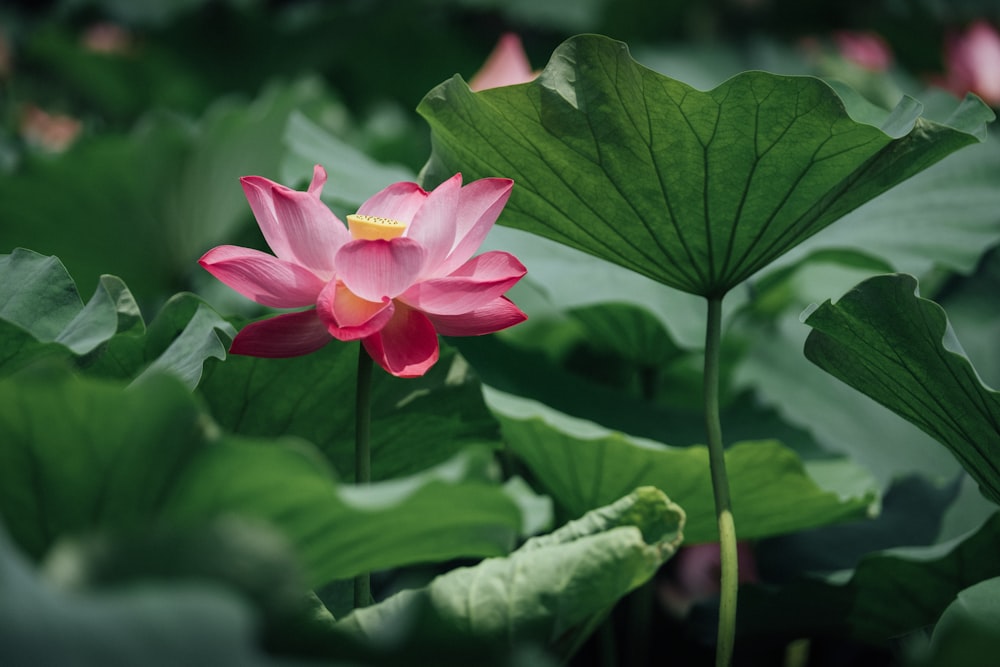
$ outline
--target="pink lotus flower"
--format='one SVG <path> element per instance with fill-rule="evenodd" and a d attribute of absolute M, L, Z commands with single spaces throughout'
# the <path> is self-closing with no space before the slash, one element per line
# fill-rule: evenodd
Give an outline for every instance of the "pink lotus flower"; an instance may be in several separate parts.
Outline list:
<path fill-rule="evenodd" d="M 537 72 L 533 70 L 518 36 L 512 33 L 505 33 L 499 40 L 497 44 L 480 69 L 469 82 L 470 89 L 476 91 L 528 82 L 536 78 Z"/>
<path fill-rule="evenodd" d="M 946 47 L 946 61 L 947 71 L 943 86 L 961 96 L 970 91 L 978 95 L 988 104 L 995 107 L 1000 106 L 1000 34 L 986 21 L 979 20 L 971 24 L 965 33 L 951 38 Z"/>
<path fill-rule="evenodd" d="M 288 357 L 311 353 L 334 339 L 345 341 L 360 339 L 371 357 L 390 374 L 402 377 L 422 376 L 439 358 L 438 335 L 459 336 L 488 334 L 522 322 L 527 316 L 503 295 L 527 272 L 524 266 L 509 252 L 492 251 L 473 257 L 508 200 L 514 182 L 508 179 L 488 178 L 463 185 L 459 173 L 428 193 L 413 182 L 394 183 L 366 201 L 345 226 L 319 199 L 327 175 L 318 164 L 307 192 L 296 191 L 256 175 L 240 179 L 263 235 L 275 255 L 236 246 L 219 246 L 206 253 L 198 262 L 218 279 L 245 296 L 265 306 L 280 308 L 316 307 L 251 323 L 241 330 L 231 345 L 231 353 L 263 357 Z"/>
<path fill-rule="evenodd" d="M 892 63 L 892 52 L 885 40 L 878 34 L 871 32 L 845 31 L 838 31 L 833 34 L 833 38 L 842 57 L 866 69 L 874 71 L 886 71 Z"/>

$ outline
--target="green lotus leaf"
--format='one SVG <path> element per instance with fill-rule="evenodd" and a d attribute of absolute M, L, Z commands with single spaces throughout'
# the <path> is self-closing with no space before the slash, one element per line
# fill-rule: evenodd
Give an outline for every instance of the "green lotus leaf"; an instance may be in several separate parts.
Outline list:
<path fill-rule="evenodd" d="M 843 99 L 827 84 L 817 78 L 782 76 L 756 71 L 739 74 L 706 93 L 641 66 L 631 58 L 625 44 L 595 35 L 582 35 L 560 45 L 536 82 L 473 93 L 458 76 L 432 90 L 417 108 L 432 130 L 433 154 L 422 175 L 426 184 L 433 184 L 460 170 L 467 179 L 503 175 L 517 182 L 501 223 L 542 235 L 616 263 L 665 284 L 702 296 L 720 296 L 790 249 L 850 211 L 962 147 L 980 141 L 993 114 L 979 99 L 969 96 L 944 125 L 920 117 L 921 105 L 907 97 L 889 114 L 865 107 L 861 123 L 849 114 Z"/>

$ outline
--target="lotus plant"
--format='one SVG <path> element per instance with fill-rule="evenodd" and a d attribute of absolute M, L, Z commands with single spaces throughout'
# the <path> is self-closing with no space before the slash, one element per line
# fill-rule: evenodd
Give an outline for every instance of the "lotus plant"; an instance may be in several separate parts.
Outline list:
<path fill-rule="evenodd" d="M 461 336 L 491 333 L 524 321 L 527 316 L 504 295 L 527 271 L 509 252 L 491 251 L 473 257 L 503 209 L 514 185 L 510 179 L 484 178 L 463 186 L 461 174 L 455 174 L 429 193 L 411 181 L 396 183 L 375 194 L 347 219 L 346 226 L 319 198 L 328 174 L 317 164 L 307 191 L 297 191 L 259 176 L 242 177 L 242 186 L 265 239 L 274 255 L 253 249 L 224 245 L 208 251 L 199 261 L 206 270 L 239 293 L 263 305 L 278 308 L 306 308 L 255 322 L 243 328 L 232 342 L 230 353 L 262 357 L 288 357 L 312 353 L 333 340 L 361 342 L 358 360 L 355 425 L 355 483 L 364 484 L 371 480 L 370 427 L 372 361 L 396 377 L 421 377 L 439 358 L 438 334 Z M 355 577 L 354 606 L 363 607 L 372 601 L 368 573 Z"/>
<path fill-rule="evenodd" d="M 247 248 L 224 245 L 208 251 L 199 264 L 237 292 L 265 306 L 277 308 L 308 308 L 255 322 L 243 328 L 232 342 L 231 353 L 262 357 L 288 357 L 311 353 L 335 339 L 342 341 L 360 340 L 368 353 L 386 371 L 398 377 L 422 376 L 439 358 L 438 335 L 457 336 L 489 334 L 523 321 L 527 316 L 504 295 L 527 271 L 509 252 L 492 251 L 473 257 L 509 198 L 513 184 L 510 179 L 486 178 L 464 185 L 459 173 L 429 192 L 411 182 L 394 183 L 370 198 L 344 223 L 319 199 L 327 174 L 318 164 L 307 192 L 296 191 L 259 176 L 246 176 L 240 181 L 261 230 L 274 255 Z"/>

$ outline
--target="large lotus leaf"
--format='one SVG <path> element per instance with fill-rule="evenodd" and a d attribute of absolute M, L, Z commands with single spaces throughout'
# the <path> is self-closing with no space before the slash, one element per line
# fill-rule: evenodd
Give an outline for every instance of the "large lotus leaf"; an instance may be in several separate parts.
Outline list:
<path fill-rule="evenodd" d="M 608 431 L 593 424 L 559 415 L 537 404 L 490 391 L 489 402 L 500 419 L 506 443 L 538 479 L 546 491 L 572 515 L 599 507 L 638 485 L 652 485 L 669 491 L 686 512 L 685 540 L 690 543 L 717 541 L 718 533 L 706 446 L 674 448 Z M 837 461 L 816 461 L 808 471 L 797 455 L 776 441 L 740 442 L 726 451 L 734 513 L 739 533 L 744 538 L 760 538 L 867 516 L 875 510 L 876 495 L 859 470 Z M 828 481 L 834 490 L 821 488 L 810 474 L 810 470 Z"/>
<path fill-rule="evenodd" d="M 996 557 L 1000 544 L 1000 515 L 995 514 L 975 532 L 961 539 L 928 547 L 898 549 L 869 555 L 861 561 L 849 579 L 838 577 L 829 581 L 812 578 L 802 578 L 781 588 L 745 587 L 741 591 L 738 633 L 749 636 L 767 634 L 796 637 L 837 634 L 868 642 L 883 643 L 933 624 L 960 591 L 981 581 L 1000 576 L 1000 562 Z"/>
<path fill-rule="evenodd" d="M 319 446 L 341 476 L 350 480 L 354 470 L 355 395 L 358 345 L 333 342 L 311 355 L 285 359 L 264 359 L 232 355 L 223 363 L 210 363 L 199 388 L 214 417 L 227 429 L 242 435 L 263 436 L 298 435 Z M 498 426 L 483 402 L 479 382 L 468 373 L 465 362 L 444 345 L 439 362 L 423 377 L 416 379 L 395 379 L 376 366 L 373 379 L 371 443 L 373 479 L 385 479 L 412 473 L 443 461 L 468 444 L 498 444 Z"/>
<path fill-rule="evenodd" d="M 507 557 L 488 559 L 472 567 L 457 569 L 435 578 L 426 588 L 402 592 L 375 606 L 358 610 L 339 623 L 338 627 L 381 646 L 390 646 L 404 630 L 412 634 L 457 639 L 475 637 L 485 653 L 520 641 L 544 644 L 566 657 L 584 639 L 620 597 L 647 581 L 674 552 L 682 539 L 684 512 L 657 489 L 644 487 L 613 503 L 590 512 L 550 534 L 533 538 Z"/>
<path fill-rule="evenodd" d="M 874 125 L 867 109 L 864 124 L 851 117 L 835 91 L 819 79 L 747 71 L 705 93 L 636 64 L 622 43 L 595 35 L 573 37 L 556 50 L 544 71 L 535 82 L 473 93 L 458 76 L 431 91 L 417 108 L 432 127 L 433 155 L 423 174 L 428 185 L 460 170 L 468 177 L 507 176 L 517 183 L 501 222 L 548 237 L 619 264 L 665 284 L 702 296 L 721 295 L 780 255 L 860 205 L 958 149 L 981 139 L 993 114 L 979 99 L 969 97 L 945 125 L 920 118 L 920 104 L 906 98 L 891 114 L 881 114 Z"/>
<path fill-rule="evenodd" d="M 59 537 L 95 530 L 137 531 L 157 522 L 195 526 L 219 515 L 233 514 L 267 520 L 291 541 L 305 568 L 310 586 L 352 576 L 361 571 L 464 556 L 498 555 L 507 552 L 522 525 L 521 513 L 507 492 L 492 481 L 493 459 L 487 450 L 470 450 L 416 476 L 359 488 L 338 485 L 317 451 L 300 439 L 254 440 L 221 435 L 182 384 L 167 376 L 155 376 L 126 390 L 121 384 L 82 378 L 29 376 L 0 382 L 0 511 L 13 537 L 30 556 L 41 557 Z"/>
<path fill-rule="evenodd" d="M 904 274 L 876 276 L 865 281 L 834 303 L 827 301 L 808 316 L 806 323 L 814 329 L 806 340 L 805 351 L 807 358 L 834 376 L 882 404 L 925 431 L 950 450 L 981 487 L 985 496 L 1000 503 L 1000 396 L 982 383 L 951 330 L 946 315 L 939 305 L 917 296 L 917 279 Z"/>

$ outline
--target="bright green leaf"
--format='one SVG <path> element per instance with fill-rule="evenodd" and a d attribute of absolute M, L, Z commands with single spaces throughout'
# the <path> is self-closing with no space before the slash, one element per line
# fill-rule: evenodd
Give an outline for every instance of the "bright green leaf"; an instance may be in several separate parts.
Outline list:
<path fill-rule="evenodd" d="M 101 276 L 95 293 L 84 307 L 75 284 L 58 258 L 39 254 L 19 247 L 8 255 L 0 256 L 0 319 L 18 326 L 40 342 L 54 342 L 63 345 L 77 355 L 84 355 L 94 350 L 117 333 L 143 328 L 142 316 L 132 295 L 122 281 L 114 276 Z"/>
<path fill-rule="evenodd" d="M 291 541 L 305 568 L 310 586 L 366 571 L 414 563 L 507 553 L 522 525 L 521 513 L 509 494 L 494 481 L 494 464 L 489 450 L 472 449 L 420 474 L 360 488 L 339 485 L 316 450 L 299 439 L 251 440 L 229 436 L 221 437 L 186 389 L 173 378 L 156 376 L 126 390 L 119 384 L 72 377 L 27 377 L 0 382 L 0 510 L 13 537 L 30 556 L 40 557 L 61 537 L 97 530 L 138 531 L 155 521 L 196 527 L 220 515 L 232 514 L 269 521 Z"/>
<path fill-rule="evenodd" d="M 777 257 L 853 209 L 960 148 L 981 139 L 993 112 L 971 96 L 952 118 L 955 128 L 919 118 L 920 104 L 906 99 L 876 127 L 854 121 L 833 89 L 818 79 L 748 71 L 705 93 L 637 65 L 622 43 L 589 34 L 565 41 L 536 82 L 472 93 L 458 76 L 431 91 L 417 109 L 431 124 L 434 152 L 423 178 L 433 183 L 460 169 L 468 177 L 507 176 L 517 183 L 502 222 L 576 247 L 688 292 L 706 296 L 725 293 Z"/>
<path fill-rule="evenodd" d="M 484 651 L 521 642 L 536 642 L 548 646 L 567 657 L 620 598 L 649 579 L 675 551 L 682 539 L 685 512 L 658 490 L 646 486 L 549 534 L 528 540 L 521 548 L 505 558 L 488 559 L 472 567 L 457 569 L 436 578 L 427 588 L 402 592 L 373 607 L 357 610 L 337 626 L 378 645 L 393 645 L 391 633 L 408 626 L 411 631 L 442 637 L 475 637 Z"/>
<path fill-rule="evenodd" d="M 1000 396 L 982 383 L 951 330 L 944 312 L 937 304 L 917 296 L 917 280 L 911 276 L 898 274 L 875 277 L 863 282 L 834 304 L 829 300 L 809 315 L 806 323 L 814 329 L 806 340 L 805 353 L 808 358 L 829 373 L 887 407 L 932 436 L 953 453 L 990 499 L 1000 503 Z"/>
<path fill-rule="evenodd" d="M 500 419 L 506 443 L 545 488 L 570 514 L 578 514 L 610 502 L 626 489 L 649 484 L 668 491 L 686 511 L 685 540 L 690 543 L 717 541 L 717 528 L 707 449 L 702 446 L 673 448 L 611 432 L 590 423 L 574 420 L 524 400 L 489 392 L 489 402 Z M 726 454 L 736 526 L 742 539 L 770 536 L 866 516 L 874 510 L 875 496 L 870 483 L 859 489 L 856 474 L 848 477 L 842 493 L 819 488 L 795 453 L 775 441 L 741 442 L 728 449 Z"/>

